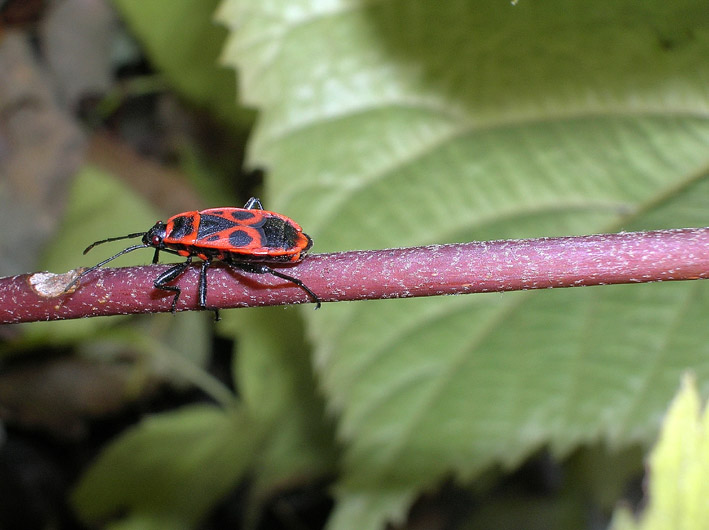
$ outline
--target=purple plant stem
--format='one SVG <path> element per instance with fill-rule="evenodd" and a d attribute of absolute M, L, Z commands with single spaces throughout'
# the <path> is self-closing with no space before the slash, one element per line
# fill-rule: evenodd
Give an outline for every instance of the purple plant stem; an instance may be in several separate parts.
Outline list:
<path fill-rule="evenodd" d="M 548 288 L 697 279 L 709 277 L 709 228 L 700 228 L 573 237 L 494 241 L 383 250 L 355 251 L 308 256 L 302 263 L 280 270 L 301 279 L 325 302 Z M 149 266 L 98 270 L 86 275 L 74 293 L 61 293 L 72 277 L 47 275 L 48 283 L 33 288 L 40 275 L 22 275 L 0 279 L 0 323 L 9 323 L 109 315 L 169 311 L 173 294 L 153 288 L 154 280 L 168 265 Z M 208 305 L 220 308 L 303 303 L 311 301 L 302 289 L 272 276 L 244 273 L 216 263 L 209 271 Z M 198 270 L 197 264 L 176 281 L 183 291 L 177 310 L 196 309 Z"/>

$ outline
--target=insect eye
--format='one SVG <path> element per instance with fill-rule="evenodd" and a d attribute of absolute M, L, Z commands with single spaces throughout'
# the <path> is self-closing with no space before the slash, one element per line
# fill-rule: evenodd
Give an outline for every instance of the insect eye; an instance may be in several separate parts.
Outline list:
<path fill-rule="evenodd" d="M 156 246 L 160 245 L 161 241 L 161 240 L 160 236 L 156 235 L 155 234 L 152 238 L 151 243 L 152 241 L 152 245 Z"/>

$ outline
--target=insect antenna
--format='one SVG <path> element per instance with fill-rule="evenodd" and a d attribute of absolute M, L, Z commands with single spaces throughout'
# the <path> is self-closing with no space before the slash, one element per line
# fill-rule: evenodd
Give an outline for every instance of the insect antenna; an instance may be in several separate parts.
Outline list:
<path fill-rule="evenodd" d="M 107 239 L 97 241 L 88 246 L 83 252 L 84 255 L 97 245 L 109 242 L 120 240 L 133 238 L 143 236 L 145 235 L 145 232 L 138 233 L 134 233 L 123 236 L 107 238 Z"/>
<path fill-rule="evenodd" d="M 64 290 L 64 293 L 68 291 L 86 275 L 119 257 L 125 254 L 141 248 L 148 248 L 150 245 L 143 244 L 139 244 L 124 249 L 116 254 L 81 272 L 75 279 L 70 282 Z M 84 253 L 85 253 L 97 244 L 118 239 L 125 239 L 131 236 L 124 236 L 126 237 L 113 238 L 97 242 L 89 246 Z M 138 235 L 142 236 L 144 233 L 139 233 Z M 132 236 L 136 237 L 136 234 Z"/>

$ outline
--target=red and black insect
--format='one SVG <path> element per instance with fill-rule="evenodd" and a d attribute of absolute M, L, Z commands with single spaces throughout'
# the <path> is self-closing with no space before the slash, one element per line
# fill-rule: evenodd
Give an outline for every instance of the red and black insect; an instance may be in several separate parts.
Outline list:
<path fill-rule="evenodd" d="M 272 268 L 267 264 L 286 263 L 295 263 L 302 260 L 312 245 L 312 240 L 292 219 L 277 213 L 264 210 L 259 199 L 251 197 L 243 208 L 226 207 L 181 213 L 169 218 L 166 223 L 158 222 L 150 230 L 102 240 L 93 243 L 84 250 L 84 255 L 95 246 L 103 243 L 142 236 L 142 243 L 126 248 L 113 256 L 85 270 L 66 287 L 67 291 L 87 274 L 124 254 L 138 249 L 151 247 L 156 248 L 152 263 L 157 263 L 161 251 L 186 257 L 186 261 L 167 270 L 154 281 L 154 287 L 175 293 L 170 310 L 175 313 L 181 289 L 168 283 L 179 277 L 188 267 L 195 256 L 202 260 L 199 279 L 198 298 L 200 308 L 207 309 L 207 270 L 213 260 L 219 260 L 247 272 L 262 274 L 267 273 L 291 282 L 304 290 L 316 304 L 316 310 L 322 305 L 319 297 L 300 280 Z"/>

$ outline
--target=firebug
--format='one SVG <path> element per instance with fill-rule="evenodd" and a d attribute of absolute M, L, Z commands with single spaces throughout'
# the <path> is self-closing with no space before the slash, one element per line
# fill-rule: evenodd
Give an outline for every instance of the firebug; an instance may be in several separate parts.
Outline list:
<path fill-rule="evenodd" d="M 154 282 L 155 288 L 175 293 L 170 310 L 174 312 L 182 290 L 174 285 L 167 285 L 186 271 L 195 256 L 202 260 L 198 291 L 198 300 L 200 308 L 207 309 L 207 271 L 213 260 L 220 260 L 234 267 L 250 273 L 269 274 L 291 282 L 305 291 L 316 304 L 316 309 L 320 308 L 321 302 L 318 296 L 300 280 L 273 268 L 269 264 L 297 263 L 303 259 L 312 245 L 312 240 L 295 221 L 278 213 L 264 210 L 259 199 L 252 197 L 243 208 L 226 207 L 180 213 L 163 222 L 158 222 L 146 232 L 140 232 L 93 242 L 84 251 L 84 255 L 97 245 L 119 240 L 142 237 L 142 243 L 129 247 L 85 270 L 67 286 L 66 292 L 86 275 L 120 256 L 138 249 L 153 247 L 155 251 L 152 263 L 157 263 L 161 251 L 185 257 L 187 261 L 177 264 L 160 275 Z M 218 311 L 214 310 L 218 320 Z"/>

